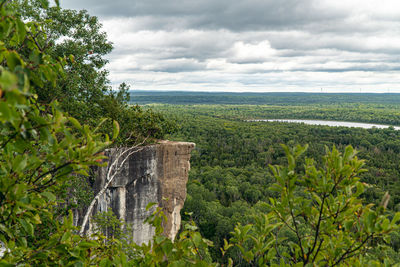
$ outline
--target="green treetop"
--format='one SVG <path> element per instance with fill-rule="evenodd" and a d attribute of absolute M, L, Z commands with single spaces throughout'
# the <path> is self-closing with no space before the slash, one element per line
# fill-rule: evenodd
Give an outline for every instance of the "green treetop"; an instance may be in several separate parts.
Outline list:
<path fill-rule="evenodd" d="M 62 109 L 82 123 L 88 124 L 93 126 L 97 124 L 104 118 L 108 118 L 118 121 L 121 126 L 120 135 L 118 141 L 125 144 L 134 143 L 139 136 L 145 137 L 162 138 L 164 134 L 172 130 L 172 125 L 159 114 L 150 111 L 144 111 L 138 106 L 129 106 L 129 86 L 123 82 L 117 90 L 113 90 L 108 79 L 108 72 L 104 67 L 109 61 L 104 57 L 112 51 L 112 44 L 107 39 L 106 33 L 102 31 L 102 26 L 97 17 L 89 15 L 84 9 L 80 11 L 63 9 L 58 6 L 51 6 L 40 0 L 17 0 L 10 3 L 24 20 L 41 22 L 41 29 L 32 33 L 39 50 L 54 58 L 66 58 L 62 67 L 64 75 L 58 79 L 57 84 L 51 84 L 47 80 L 32 73 L 32 78 L 39 83 L 40 87 L 35 89 L 38 97 L 38 102 L 47 104 L 55 100 L 59 102 Z M 20 54 L 23 59 L 27 61 L 41 62 L 41 56 L 30 57 L 22 49 Z M 111 125 L 107 122 L 101 127 L 100 131 L 110 134 Z M 129 137 L 136 136 L 127 141 Z"/>

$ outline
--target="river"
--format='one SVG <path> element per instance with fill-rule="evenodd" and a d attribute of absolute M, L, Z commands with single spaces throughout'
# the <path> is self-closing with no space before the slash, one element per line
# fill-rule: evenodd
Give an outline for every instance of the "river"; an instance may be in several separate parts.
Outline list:
<path fill-rule="evenodd" d="M 337 121 L 315 120 L 309 120 L 289 119 L 257 119 L 253 120 L 249 120 L 247 121 L 256 122 L 260 121 L 269 122 L 279 122 L 298 123 L 302 123 L 310 125 L 317 125 L 334 126 L 353 127 L 366 128 L 364 129 L 375 128 L 388 128 L 391 126 L 387 125 L 376 124 L 364 123 L 353 122 Z M 395 130 L 400 130 L 400 126 L 393 126 Z"/>

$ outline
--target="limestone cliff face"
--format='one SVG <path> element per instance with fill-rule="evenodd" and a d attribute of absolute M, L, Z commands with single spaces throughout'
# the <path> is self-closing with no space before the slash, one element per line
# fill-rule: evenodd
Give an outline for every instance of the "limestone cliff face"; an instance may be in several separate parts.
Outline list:
<path fill-rule="evenodd" d="M 110 207 L 115 214 L 126 222 L 132 225 L 133 231 L 133 239 L 138 244 L 149 241 L 154 234 L 154 228 L 147 224 L 144 224 L 144 220 L 152 213 L 152 210 L 146 212 L 146 206 L 153 201 L 163 208 L 165 214 L 168 220 L 165 226 L 165 234 L 173 240 L 180 227 L 181 220 L 180 215 L 180 211 L 183 207 L 186 196 L 186 185 L 188 177 L 188 172 L 190 168 L 190 153 L 195 143 L 163 141 L 158 144 L 146 146 L 138 152 L 130 156 L 122 170 L 114 179 L 95 207 L 93 214 L 98 212 L 107 211 Z M 96 178 L 93 187 L 95 194 L 103 187 L 106 182 L 106 167 L 97 169 L 95 174 Z M 79 216 L 79 222 L 82 218 Z"/>

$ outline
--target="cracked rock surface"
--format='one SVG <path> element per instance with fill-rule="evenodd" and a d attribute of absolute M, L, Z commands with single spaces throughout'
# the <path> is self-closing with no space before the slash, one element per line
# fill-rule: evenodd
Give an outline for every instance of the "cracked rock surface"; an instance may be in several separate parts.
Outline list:
<path fill-rule="evenodd" d="M 136 153 L 131 155 L 120 172 L 114 179 L 95 207 L 93 214 L 100 212 L 106 211 L 110 208 L 120 218 L 132 225 L 132 230 L 133 240 L 138 244 L 146 243 L 153 238 L 155 228 L 143 222 L 155 209 L 146 211 L 146 206 L 153 201 L 162 207 L 167 218 L 167 222 L 164 226 L 164 234 L 170 238 L 174 239 L 180 227 L 181 222 L 180 211 L 183 207 L 186 196 L 186 186 L 188 178 L 188 172 L 190 168 L 190 153 L 195 147 L 195 143 L 166 141 L 161 141 L 160 143 L 146 146 L 141 150 Z M 98 192 L 106 182 L 106 176 L 107 168 L 103 167 L 95 170 L 95 181 L 93 185 L 94 195 Z M 82 220 L 82 214 L 76 214 L 76 225 Z M 111 150 L 105 154 L 110 154 Z"/>

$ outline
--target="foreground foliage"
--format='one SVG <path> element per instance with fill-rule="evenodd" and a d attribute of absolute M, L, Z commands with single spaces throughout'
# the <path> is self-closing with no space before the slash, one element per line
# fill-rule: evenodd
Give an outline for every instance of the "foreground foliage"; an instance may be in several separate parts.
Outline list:
<path fill-rule="evenodd" d="M 101 159 L 99 152 L 112 143 L 107 136 L 105 138 L 79 123 L 76 119 L 64 115 L 59 109 L 57 103 L 44 106 L 38 103 L 33 88 L 40 87 L 42 79 L 55 84 L 57 77 L 61 75 L 65 58 L 55 59 L 41 51 L 34 36 L 42 28 L 39 23 L 32 22 L 24 23 L 18 15 L 3 1 L 1 7 L 1 39 L 7 41 L 0 43 L 0 56 L 2 63 L 0 81 L 0 193 L 0 239 L 6 250 L 5 256 L 1 259 L 1 263 L 34 265 L 53 263 L 63 265 L 87 260 L 87 256 L 97 263 L 102 259 L 93 255 L 100 256 L 103 248 L 96 252 L 96 243 L 73 235 L 72 217 L 56 213 L 54 208 L 57 203 L 56 194 L 62 189 L 72 172 L 86 174 L 89 166 L 97 164 L 97 160 Z M 40 57 L 42 61 L 26 60 L 13 48 L 24 48 L 26 57 L 31 59 Z M 118 134 L 117 127 L 113 133 Z"/>
<path fill-rule="evenodd" d="M 285 152 L 288 162 L 287 166 L 270 166 L 276 180 L 271 189 L 280 194 L 279 198 L 270 198 L 269 213 L 257 216 L 254 224 L 236 227 L 231 240 L 240 250 L 241 255 L 247 262 L 259 265 L 302 266 L 355 266 L 378 265 L 392 266 L 396 263 L 387 258 L 371 254 L 372 248 L 377 247 L 382 250 L 389 249 L 386 245 L 390 238 L 389 233 L 398 230 L 397 223 L 400 219 L 400 212 L 391 219 L 385 214 L 385 206 L 375 207 L 371 204 L 365 205 L 359 197 L 364 191 L 364 185 L 359 181 L 358 174 L 363 171 L 363 161 L 357 159 L 351 146 L 347 147 L 342 156 L 334 146 L 333 151 L 327 151 L 323 168 L 317 168 L 312 159 L 307 159 L 302 173 L 296 165 L 296 159 L 305 152 L 307 147 L 296 146 L 292 151 L 284 145 Z M 225 243 L 225 250 L 233 245 Z"/>
<path fill-rule="evenodd" d="M 6 1 L 0 1 L 0 37 L 0 124 L 0 245 L 1 251 L 0 266 L 47 266 L 51 265 L 68 266 L 133 266 L 134 262 L 146 256 L 147 247 L 152 247 L 155 252 L 157 247 L 150 244 L 135 247 L 135 255 L 128 254 L 121 241 L 117 239 L 108 240 L 100 233 L 90 237 L 76 235 L 77 230 L 73 225 L 73 218 L 71 214 L 66 214 L 59 208 L 64 201 L 56 196 L 63 191 L 75 174 L 87 175 L 90 166 L 97 165 L 104 157 L 100 153 L 115 140 L 119 131 L 118 123 L 114 123 L 113 139 L 94 130 L 62 112 L 57 101 L 46 105 L 39 103 L 37 93 L 45 83 L 56 85 L 59 78 L 66 74 L 62 71 L 67 59 L 63 57 L 54 57 L 41 49 L 39 43 L 46 38 L 41 23 L 33 21 L 24 22 L 13 6 Z M 191 245 L 183 245 L 199 234 L 189 230 L 175 243 L 177 255 L 185 255 L 186 261 L 195 262 L 202 260 Z M 154 257 L 153 261 L 157 264 L 169 261 L 172 255 L 164 253 L 162 257 Z M 158 235 L 154 239 L 154 244 L 173 243 Z M 161 223 L 158 215 L 152 222 L 160 228 Z M 46 7 L 47 1 L 41 1 Z"/>
<path fill-rule="evenodd" d="M 106 33 L 102 31 L 102 26 L 97 17 L 89 15 L 85 10 L 79 11 L 59 8 L 59 6 L 49 5 L 46 1 L 38 0 L 13 0 L 6 4 L 17 10 L 23 21 L 40 21 L 40 27 L 27 33 L 35 42 L 40 52 L 56 59 L 61 57 L 65 59 L 62 65 L 64 75 L 58 78 L 56 84 L 48 81 L 53 77 L 37 76 L 31 72 L 32 77 L 39 86 L 33 89 L 37 95 L 37 102 L 44 104 L 48 104 L 56 100 L 63 111 L 75 118 L 81 123 L 96 127 L 103 118 L 110 118 L 100 126 L 99 131 L 112 135 L 112 120 L 118 121 L 121 127 L 119 136 L 116 141 L 122 144 L 130 144 L 140 137 L 160 138 L 173 129 L 173 125 L 159 114 L 149 110 L 144 110 L 137 106 L 129 106 L 129 86 L 125 83 L 120 84 L 118 88 L 113 89 L 108 78 L 108 71 L 104 68 L 109 61 L 104 57 L 112 51 L 112 43 L 107 40 Z M 27 47 L 23 46 L 16 47 L 15 44 L 7 42 L 6 45 L 19 51 L 20 57 L 27 62 L 33 62 L 48 67 L 39 55 L 30 55 Z M 128 138 L 132 136 L 137 138 Z"/>

